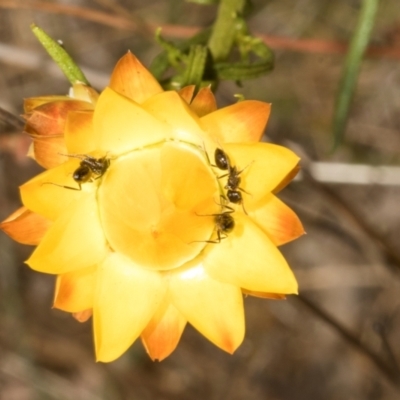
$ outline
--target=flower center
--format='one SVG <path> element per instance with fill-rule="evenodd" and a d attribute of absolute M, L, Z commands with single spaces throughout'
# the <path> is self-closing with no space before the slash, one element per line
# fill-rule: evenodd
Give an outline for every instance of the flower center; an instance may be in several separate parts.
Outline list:
<path fill-rule="evenodd" d="M 150 269 L 163 270 L 176 268 L 196 257 L 205 245 L 205 241 L 209 239 L 214 229 L 214 218 L 211 214 L 219 213 L 218 198 L 219 194 L 217 181 L 209 166 L 199 152 L 191 146 L 180 142 L 165 142 L 159 146 L 134 151 L 113 161 L 100 186 L 98 194 L 99 208 L 105 234 L 112 249 L 129 257 L 132 261 Z"/>

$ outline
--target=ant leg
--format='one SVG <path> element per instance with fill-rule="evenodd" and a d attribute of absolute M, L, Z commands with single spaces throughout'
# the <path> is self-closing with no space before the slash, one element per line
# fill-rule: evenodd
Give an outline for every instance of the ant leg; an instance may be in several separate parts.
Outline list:
<path fill-rule="evenodd" d="M 195 213 L 197 217 L 198 216 L 217 216 L 221 214 L 199 214 Z"/>
<path fill-rule="evenodd" d="M 57 153 L 60 155 L 67 157 L 76 158 L 82 160 L 84 160 L 86 158 L 90 157 L 90 156 L 83 154 L 71 154 Z"/>
<path fill-rule="evenodd" d="M 241 174 L 244 170 L 251 166 L 255 161 L 254 160 L 252 161 L 248 164 L 241 170 L 237 172 L 237 175 Z"/>
<path fill-rule="evenodd" d="M 229 214 L 234 213 L 235 209 L 228 205 L 229 204 L 229 203 L 228 199 L 224 198 L 228 203 L 228 204 L 220 204 L 220 206 L 229 211 L 225 211 L 222 213 L 226 214 Z M 217 214 L 220 215 L 222 214 Z"/>
<path fill-rule="evenodd" d="M 199 242 L 204 243 L 217 244 L 221 242 L 222 240 L 227 238 L 227 236 L 225 233 L 223 237 L 220 230 L 217 230 L 217 239 L 213 240 L 197 241 L 193 241 L 187 244 L 189 244 Z"/>
<path fill-rule="evenodd" d="M 81 191 L 82 189 L 81 190 L 81 185 L 78 181 L 77 183 L 79 187 L 80 188 L 73 188 L 75 187 L 61 185 L 51 182 L 44 182 L 40 185 L 49 184 L 63 188 L 77 191 Z"/>
<path fill-rule="evenodd" d="M 223 208 L 224 206 L 225 208 L 225 204 L 223 203 L 229 203 L 229 201 L 227 197 L 223 194 L 220 193 L 220 203 L 216 202 L 214 198 L 214 202 L 218 205 Z"/>
<path fill-rule="evenodd" d="M 243 192 L 251 196 L 252 196 L 251 193 L 247 192 L 247 191 L 240 187 L 238 189 Z"/>
<path fill-rule="evenodd" d="M 203 144 L 201 147 L 200 145 L 198 146 L 204 153 L 206 157 L 208 164 L 213 167 L 217 167 L 217 166 L 212 164 L 207 152 L 206 149 L 204 141 L 203 140 Z"/>

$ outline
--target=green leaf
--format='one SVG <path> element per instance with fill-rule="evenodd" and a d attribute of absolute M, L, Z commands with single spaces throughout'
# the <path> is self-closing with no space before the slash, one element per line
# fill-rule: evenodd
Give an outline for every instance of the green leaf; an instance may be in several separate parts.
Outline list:
<path fill-rule="evenodd" d="M 218 78 L 224 80 L 231 80 L 238 81 L 242 80 L 255 78 L 259 77 L 263 75 L 267 72 L 273 69 L 273 59 L 270 60 L 254 62 L 254 63 L 241 62 L 233 63 L 218 63 L 214 65 Z"/>
<path fill-rule="evenodd" d="M 161 29 L 159 28 L 156 32 L 156 41 L 163 47 L 164 51 L 157 56 L 153 61 L 149 69 L 152 74 L 160 81 L 162 80 L 164 74 L 171 66 L 177 69 L 180 69 L 180 65 L 183 60 L 187 58 L 192 45 L 203 45 L 207 42 L 211 32 L 209 28 L 205 29 L 183 43 L 176 44 L 166 40 L 161 35 Z"/>
<path fill-rule="evenodd" d="M 80 82 L 89 85 L 89 83 L 83 73 L 63 47 L 40 28 L 34 24 L 32 24 L 31 29 L 34 34 L 45 49 L 51 57 L 58 65 L 71 84 L 74 84 Z"/>
<path fill-rule="evenodd" d="M 333 132 L 334 140 L 333 151 L 341 144 L 343 139 L 348 117 L 350 106 L 355 90 L 363 56 L 369 41 L 378 7 L 379 0 L 363 0 L 358 22 L 352 37 L 350 45 L 345 61 L 336 101 L 333 122 Z"/>
<path fill-rule="evenodd" d="M 183 86 L 185 86 L 193 84 L 199 87 L 203 77 L 205 69 L 207 57 L 207 47 L 199 45 L 196 45 L 191 47 L 185 71 L 184 78 Z"/>

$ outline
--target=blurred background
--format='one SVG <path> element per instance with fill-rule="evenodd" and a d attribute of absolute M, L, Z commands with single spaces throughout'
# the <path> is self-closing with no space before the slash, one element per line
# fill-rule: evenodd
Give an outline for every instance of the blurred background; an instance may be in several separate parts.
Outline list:
<path fill-rule="evenodd" d="M 221 84 L 217 92 L 218 106 L 232 104 L 235 93 L 274 104 L 265 139 L 289 147 L 301 156 L 303 169 L 300 177 L 281 193 L 280 197 L 296 211 L 304 223 L 307 235 L 281 248 L 300 282 L 300 295 L 281 301 L 245 298 L 247 332 L 245 341 L 233 356 L 224 353 L 188 326 L 176 351 L 164 361 L 153 364 L 139 341 L 121 358 L 110 364 L 95 363 L 90 321 L 81 325 L 66 313 L 51 309 L 55 277 L 30 271 L 23 263 L 32 251 L 32 247 L 19 245 L 0 232 L 0 400 L 56 399 L 61 400 L 133 399 L 140 400 L 232 399 L 281 400 L 400 399 L 400 29 L 399 0 L 381 0 L 368 52 L 363 62 L 350 112 L 344 143 L 332 154 L 332 119 L 346 48 L 359 16 L 361 0 L 253 0 L 253 8 L 248 19 L 251 32 L 264 36 L 276 54 L 275 69 L 265 77 L 243 82 L 242 88 L 230 82 Z M 117 60 L 130 48 L 147 66 L 162 49 L 154 41 L 154 27 L 164 26 L 163 36 L 178 41 L 188 36 L 186 28 L 209 26 L 215 18 L 217 5 L 202 6 L 178 0 L 0 0 L 0 107 L 16 116 L 21 115 L 24 98 L 49 94 L 67 94 L 70 85 L 31 33 L 29 26 L 33 21 L 56 39 L 60 39 L 96 89 L 103 89 Z M 25 156 L 30 139 L 21 133 L 18 122 L 3 112 L 0 124 L 0 218 L 4 219 L 20 205 L 18 186 L 40 171 L 40 167 Z"/>

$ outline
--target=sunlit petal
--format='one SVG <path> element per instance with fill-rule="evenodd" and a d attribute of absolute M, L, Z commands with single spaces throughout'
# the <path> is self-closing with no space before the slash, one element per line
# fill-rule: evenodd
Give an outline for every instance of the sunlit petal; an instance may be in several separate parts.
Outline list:
<path fill-rule="evenodd" d="M 206 115 L 201 118 L 202 125 L 209 135 L 213 137 L 216 142 L 225 143 L 256 142 L 260 140 L 262 136 L 270 114 L 270 104 L 258 101 L 250 100 L 245 100 Z"/>
<path fill-rule="evenodd" d="M 117 92 L 131 99 L 140 104 L 147 100 L 149 98 L 163 91 L 162 88 L 158 82 L 153 76 L 140 62 L 131 52 L 129 52 L 119 60 L 112 74 L 109 86 Z"/>
<path fill-rule="evenodd" d="M 297 165 L 299 161 L 299 157 L 290 150 L 284 147 L 267 143 L 259 143 L 237 144 L 230 143 L 223 145 L 223 149 L 230 159 L 232 165 L 236 166 L 238 171 L 242 171 L 240 174 L 241 182 L 240 187 L 245 190 L 248 194 L 243 194 L 243 198 L 247 199 L 252 196 L 256 198 L 266 195 L 275 189 L 281 182 Z M 225 184 L 225 180 L 221 179 L 222 183 Z"/>
<path fill-rule="evenodd" d="M 132 100 L 117 93 L 110 88 L 106 88 L 100 96 L 94 114 L 93 125 L 97 141 L 96 147 L 99 152 L 110 153 L 114 155 L 127 152 L 134 149 L 159 142 L 169 137 L 172 137 L 171 128 L 166 124 L 157 119 Z"/>
<path fill-rule="evenodd" d="M 64 136 L 39 136 L 31 135 L 33 142 L 33 157 L 38 163 L 38 164 L 47 169 L 53 168 L 65 162 L 65 156 L 62 155 L 67 153 L 67 149 L 65 145 Z"/>
<path fill-rule="evenodd" d="M 24 110 L 26 114 L 30 113 L 34 109 L 44 104 L 48 103 L 59 102 L 68 101 L 72 100 L 67 96 L 51 95 L 47 96 L 43 96 L 28 98 L 24 99 Z"/>
<path fill-rule="evenodd" d="M 245 329 L 243 303 L 242 294 L 239 288 L 226 283 L 219 282 L 209 277 L 209 276 L 201 265 L 172 274 L 170 280 L 170 288 L 173 303 L 176 307 L 188 321 L 192 325 L 212 342 L 216 345 L 229 353 L 233 353 L 243 340 Z"/>
<path fill-rule="evenodd" d="M 251 196 L 246 199 L 246 206 L 248 210 L 248 214 L 259 227 L 265 232 L 275 245 L 279 246 L 297 238 L 305 233 L 304 229 L 300 220 L 293 210 L 291 209 L 275 196 L 272 194 L 269 194 L 257 199 Z"/>
<path fill-rule="evenodd" d="M 300 165 L 296 165 L 283 179 L 280 184 L 276 187 L 274 189 L 272 192 L 275 194 L 279 193 L 279 192 L 287 186 L 296 176 L 299 172 L 301 168 Z"/>
<path fill-rule="evenodd" d="M 20 192 L 23 204 L 30 210 L 51 220 L 55 220 L 58 216 L 62 214 L 68 205 L 82 196 L 82 192 L 90 192 L 96 189 L 95 183 L 88 182 L 82 186 L 82 191 L 70 189 L 71 188 L 79 189 L 77 183 L 71 178 L 74 171 L 79 165 L 79 160 L 72 158 L 63 164 L 50 170 L 43 172 L 20 187 Z"/>
<path fill-rule="evenodd" d="M 7 219 L 0 223 L 0 228 L 15 240 L 23 244 L 32 245 L 38 245 L 53 222 L 37 214 L 32 212 L 25 207 L 21 207 L 7 218 Z"/>
<path fill-rule="evenodd" d="M 194 98 L 190 105 L 191 109 L 200 117 L 202 117 L 213 112 L 217 110 L 217 105 L 215 97 L 212 92 L 210 87 L 205 87 L 200 89 L 196 96 Z"/>
<path fill-rule="evenodd" d="M 243 294 L 255 297 L 267 299 L 276 300 L 285 300 L 286 298 L 286 296 L 282 294 L 272 293 L 257 292 L 244 289 L 242 289 Z"/>
<path fill-rule="evenodd" d="M 66 122 L 65 131 L 65 143 L 69 154 L 86 154 L 96 150 L 96 142 L 95 133 L 93 129 L 93 111 L 76 111 L 69 114 Z"/>
<path fill-rule="evenodd" d="M 81 269 L 67 273 L 58 276 L 56 286 L 54 302 L 53 307 L 69 312 L 78 312 L 93 308 L 93 306 L 97 267 L 92 265 L 91 267 Z"/>
<path fill-rule="evenodd" d="M 153 361 L 156 360 L 161 361 L 172 353 L 178 344 L 186 324 L 186 320 L 178 310 L 171 304 L 164 303 L 154 315 L 151 320 L 142 333 L 141 337 L 144 345 L 149 355 Z"/>
<path fill-rule="evenodd" d="M 152 97 L 144 103 L 143 102 L 142 107 L 161 121 L 167 124 L 172 128 L 173 134 L 173 138 L 184 141 L 200 145 L 203 145 L 205 132 L 199 126 L 200 121 L 195 113 L 176 91 L 167 91 Z"/>
<path fill-rule="evenodd" d="M 109 251 L 104 235 L 98 213 L 97 204 L 95 200 L 95 193 L 90 193 L 86 194 L 82 194 L 80 199 L 69 206 L 55 222 L 47 232 L 40 244 L 36 249 L 26 263 L 33 269 L 42 272 L 57 274 L 65 273 L 88 267 L 98 263 L 103 260 Z"/>
<path fill-rule="evenodd" d="M 62 135 L 65 125 L 66 118 L 71 111 L 92 109 L 92 105 L 84 101 L 74 100 L 65 97 L 63 100 L 43 104 L 36 108 L 29 114 L 25 116 L 26 122 L 29 127 L 35 130 L 37 134 L 45 136 Z"/>
<path fill-rule="evenodd" d="M 147 270 L 131 262 L 126 258 L 114 252 L 105 260 L 99 268 L 98 277 L 98 284 L 95 296 L 94 313 L 94 329 L 97 360 L 105 362 L 112 361 L 125 352 L 141 333 L 157 310 L 162 304 L 167 286 L 159 273 Z"/>
<path fill-rule="evenodd" d="M 83 323 L 90 319 L 92 317 L 93 313 L 92 309 L 89 309 L 85 310 L 73 313 L 72 316 L 79 322 Z"/>
<path fill-rule="evenodd" d="M 179 90 L 178 89 L 178 94 L 184 99 L 187 104 L 190 104 L 193 98 L 196 86 L 194 85 L 188 85 L 190 86 L 186 86 Z"/>
<path fill-rule="evenodd" d="M 235 227 L 227 238 L 216 244 L 210 244 L 207 249 L 207 254 L 204 260 L 204 264 L 209 274 L 216 279 L 252 291 L 286 294 L 297 293 L 297 282 L 285 259 L 269 238 L 244 214 L 236 213 L 235 218 Z"/>
<path fill-rule="evenodd" d="M 82 83 L 75 83 L 72 87 L 70 91 L 70 95 L 75 99 L 81 100 L 89 103 L 93 105 L 93 110 L 96 102 L 99 96 L 99 93 L 94 89 L 93 88 Z"/>

